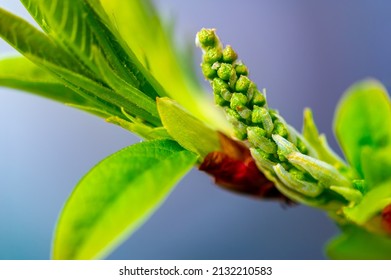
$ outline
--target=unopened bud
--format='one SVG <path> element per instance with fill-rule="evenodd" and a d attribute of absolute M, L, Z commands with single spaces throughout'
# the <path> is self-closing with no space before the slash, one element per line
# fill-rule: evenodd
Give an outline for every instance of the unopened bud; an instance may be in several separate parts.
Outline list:
<path fill-rule="evenodd" d="M 241 63 L 235 66 L 235 70 L 237 74 L 238 75 L 242 75 L 247 76 L 249 73 L 247 66 Z"/>
<path fill-rule="evenodd" d="M 264 170 L 266 169 L 267 170 L 274 172 L 273 167 L 273 166 L 277 164 L 271 160 L 271 154 L 266 153 L 260 149 L 258 148 L 250 148 L 250 150 L 251 154 L 257 165 L 259 169 Z"/>
<path fill-rule="evenodd" d="M 307 146 L 302 140 L 300 137 L 297 137 L 296 142 L 296 146 L 301 153 L 304 154 L 308 154 L 309 151 Z"/>
<path fill-rule="evenodd" d="M 236 111 L 229 108 L 226 108 L 225 110 L 226 112 L 228 121 L 233 125 L 234 129 L 235 136 L 239 139 L 242 140 L 246 139 L 247 135 L 247 127 L 244 123 L 239 120 L 241 118 L 239 114 Z"/>
<path fill-rule="evenodd" d="M 249 87 L 251 83 L 250 79 L 246 76 L 242 76 L 244 75 L 240 76 L 236 82 L 235 89 L 236 91 L 240 92 L 245 93 L 247 92 Z"/>
<path fill-rule="evenodd" d="M 220 95 L 215 93 L 214 96 L 214 100 L 216 104 L 220 106 L 223 106 L 229 103 Z"/>
<path fill-rule="evenodd" d="M 226 101 L 230 101 L 232 97 L 232 93 L 228 90 L 226 89 L 222 89 L 220 92 L 220 94 Z"/>
<path fill-rule="evenodd" d="M 255 89 L 254 92 L 252 100 L 252 104 L 255 106 L 263 107 L 266 103 L 266 99 L 264 95 L 257 89 Z M 252 87 L 250 86 L 249 90 L 251 90 Z"/>
<path fill-rule="evenodd" d="M 225 81 L 229 81 L 231 77 L 231 76 L 235 74 L 233 67 L 231 64 L 223 63 L 220 66 L 220 67 L 217 72 L 218 75 L 221 79 Z"/>
<path fill-rule="evenodd" d="M 302 194 L 306 196 L 312 197 L 316 197 L 320 195 L 322 193 L 323 189 L 321 186 L 315 183 L 305 181 L 301 180 L 295 176 L 284 169 L 281 164 L 278 164 L 274 166 L 274 170 L 278 177 L 284 184 L 285 185 L 293 190 Z"/>
<path fill-rule="evenodd" d="M 250 109 L 244 106 L 240 106 L 236 107 L 236 110 L 241 117 L 242 119 L 247 120 L 250 118 L 251 118 L 251 113 L 252 113 Z"/>
<path fill-rule="evenodd" d="M 222 90 L 228 90 L 229 88 L 228 84 L 224 81 L 223 80 L 218 78 L 214 78 L 212 84 L 213 90 L 215 94 L 221 94 Z"/>
<path fill-rule="evenodd" d="M 212 64 L 221 60 L 223 53 L 222 55 L 222 50 L 219 48 L 212 48 L 208 50 L 207 50 L 204 55 L 203 58 L 204 62 L 211 64 Z"/>
<path fill-rule="evenodd" d="M 247 98 L 244 94 L 240 93 L 233 93 L 231 99 L 230 105 L 231 109 L 236 110 L 239 106 L 239 108 L 247 105 Z"/>
<path fill-rule="evenodd" d="M 294 165 L 307 171 L 313 177 L 321 182 L 327 186 L 350 186 L 350 182 L 342 175 L 338 171 L 337 169 L 330 165 L 322 161 L 300 153 L 298 152 L 293 152 L 286 156 L 287 160 Z"/>
<path fill-rule="evenodd" d="M 277 151 L 277 147 L 275 143 L 269 139 L 265 137 L 267 135 L 265 131 L 261 128 L 257 127 L 247 127 L 247 131 L 248 139 L 250 143 L 252 146 L 260 149 L 265 152 L 269 154 L 273 154 Z"/>
<path fill-rule="evenodd" d="M 268 135 L 270 135 L 273 130 L 274 125 L 270 116 L 267 109 L 263 107 L 254 106 L 253 109 L 252 118 L 252 122 L 256 124 L 262 124 L 263 129 L 265 130 Z"/>
<path fill-rule="evenodd" d="M 202 72 L 204 76 L 208 79 L 212 79 L 211 80 L 217 76 L 217 71 L 213 69 L 211 64 L 207 63 L 202 63 L 201 66 Z"/>
<path fill-rule="evenodd" d="M 290 154 L 294 152 L 298 152 L 298 151 L 295 145 L 287 140 L 281 136 L 277 134 L 273 134 L 272 137 L 278 147 L 278 154 L 283 161 L 289 154 Z"/>
<path fill-rule="evenodd" d="M 199 43 L 202 48 L 211 48 L 216 47 L 217 43 L 218 45 L 218 40 L 214 29 L 208 29 L 202 28 L 197 34 L 196 40 L 196 44 Z"/>
<path fill-rule="evenodd" d="M 236 53 L 229 44 L 224 48 L 223 53 L 223 61 L 227 63 L 233 63 L 237 58 L 238 57 Z"/>
<path fill-rule="evenodd" d="M 285 138 L 289 137 L 288 136 L 288 131 L 285 125 L 281 121 L 277 120 L 274 123 L 274 125 L 273 134 L 277 134 Z"/>

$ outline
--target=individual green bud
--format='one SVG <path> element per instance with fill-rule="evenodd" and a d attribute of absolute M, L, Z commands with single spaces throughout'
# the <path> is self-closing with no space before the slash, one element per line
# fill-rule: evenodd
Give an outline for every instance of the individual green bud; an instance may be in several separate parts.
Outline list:
<path fill-rule="evenodd" d="M 252 122 L 256 124 L 260 124 L 262 123 L 262 119 L 266 116 L 264 115 L 268 115 L 267 110 L 267 109 L 257 106 L 255 106 L 253 107 Z"/>
<path fill-rule="evenodd" d="M 252 106 L 253 106 L 252 101 L 252 100 L 257 89 L 255 84 L 250 80 L 250 82 L 247 90 L 245 94 L 246 94 L 251 105 Z"/>
<path fill-rule="evenodd" d="M 239 106 L 235 108 L 237 109 L 236 110 L 241 117 L 243 119 L 247 120 L 251 118 L 251 114 L 252 114 L 251 110 L 244 106 Z"/>
<path fill-rule="evenodd" d="M 236 90 L 235 89 L 235 87 L 237 80 L 237 76 L 235 71 L 234 68 L 231 72 L 231 75 L 229 79 L 228 83 L 232 91 Z"/>
<path fill-rule="evenodd" d="M 320 195 L 323 191 L 323 187 L 317 184 L 312 182 L 304 181 L 296 177 L 295 174 L 292 174 L 284 169 L 281 164 L 276 164 L 273 168 L 278 177 L 283 184 L 293 190 L 299 193 L 309 197 L 316 197 Z"/>
<path fill-rule="evenodd" d="M 217 76 L 217 71 L 214 69 L 213 69 L 211 64 L 207 63 L 202 63 L 201 66 L 202 72 L 203 74 L 206 78 L 211 80 Z"/>
<path fill-rule="evenodd" d="M 288 138 L 288 131 L 284 123 L 278 120 L 277 119 L 274 123 L 274 128 L 272 133 L 275 134 L 277 134 L 285 138 Z"/>
<path fill-rule="evenodd" d="M 247 126 L 243 123 L 240 120 L 241 117 L 240 116 L 235 110 L 228 108 L 225 109 L 228 121 L 232 124 L 234 128 L 234 132 L 236 137 L 241 140 L 245 140 L 247 136 Z"/>
<path fill-rule="evenodd" d="M 213 92 L 216 94 L 222 94 L 220 93 L 224 90 L 228 90 L 229 88 L 228 84 L 226 82 L 219 78 L 214 78 L 212 82 Z"/>
<path fill-rule="evenodd" d="M 242 76 L 244 75 L 240 76 L 236 82 L 235 86 L 235 90 L 238 92 L 246 93 L 248 90 L 251 83 L 250 79 L 246 76 Z"/>
<path fill-rule="evenodd" d="M 252 146 L 260 149 L 266 153 L 270 154 L 274 154 L 277 150 L 277 147 L 275 143 L 269 139 L 265 137 L 267 135 L 265 130 L 261 128 L 257 127 L 247 127 L 247 131 L 248 139 L 251 145 Z"/>
<path fill-rule="evenodd" d="M 281 160 L 283 160 L 290 154 L 294 152 L 298 152 L 297 147 L 292 143 L 287 140 L 281 136 L 277 134 L 273 134 L 272 137 L 272 138 L 275 142 L 277 144 L 278 150 L 277 152 Z"/>
<path fill-rule="evenodd" d="M 236 53 L 229 44 L 224 48 L 223 53 L 223 61 L 227 63 L 233 63 L 237 58 L 238 57 Z"/>
<path fill-rule="evenodd" d="M 240 63 L 235 65 L 235 70 L 237 74 L 237 75 L 241 76 L 239 75 L 247 76 L 249 73 L 247 66 L 242 63 Z"/>
<path fill-rule="evenodd" d="M 308 155 L 309 150 L 308 149 L 306 145 L 299 136 L 298 138 L 297 136 L 296 142 L 296 146 L 301 153 L 304 154 Z"/>
<path fill-rule="evenodd" d="M 273 166 L 277 164 L 271 160 L 271 155 L 266 153 L 260 149 L 258 148 L 250 148 L 251 155 L 255 162 L 258 168 L 263 171 L 266 170 L 272 171 L 274 174 L 274 171 Z"/>
<path fill-rule="evenodd" d="M 330 186 L 330 190 L 331 190 L 339 194 L 343 197 L 348 201 L 350 202 L 359 203 L 363 197 L 360 191 L 350 188 L 343 186 Z"/>
<path fill-rule="evenodd" d="M 295 177 L 296 179 L 304 181 L 310 181 L 306 178 L 312 178 L 302 171 L 294 167 L 294 166 L 287 162 L 282 162 L 281 164 L 284 169 L 288 171 L 291 175 Z M 288 167 L 287 167 L 283 164 L 288 164 Z M 314 180 L 313 180 L 314 182 L 316 181 Z"/>
<path fill-rule="evenodd" d="M 244 140 L 247 138 L 247 126 L 242 122 L 238 121 L 235 126 L 234 129 L 235 135 L 238 139 L 243 141 Z"/>
<path fill-rule="evenodd" d="M 229 90 L 225 89 L 222 89 L 220 92 L 221 96 L 227 101 L 230 102 L 231 98 L 232 98 L 232 94 Z"/>
<path fill-rule="evenodd" d="M 292 152 L 285 157 L 289 162 L 295 166 L 303 169 L 307 171 L 313 177 L 318 180 L 323 184 L 327 186 L 346 186 L 350 187 L 351 185 L 350 181 L 338 172 L 338 170 L 329 164 L 320 160 L 311 157 L 297 152 Z"/>
<path fill-rule="evenodd" d="M 208 50 L 207 50 L 204 55 L 203 58 L 204 62 L 211 64 L 212 64 L 221 60 L 223 55 L 222 52 L 223 51 L 219 48 L 212 48 Z"/>
<path fill-rule="evenodd" d="M 252 122 L 256 124 L 262 124 L 263 130 L 264 128 L 266 132 L 269 136 L 273 130 L 274 126 L 273 122 L 267 109 L 263 107 L 254 106 L 253 109 L 252 118 Z"/>
<path fill-rule="evenodd" d="M 257 89 L 255 88 L 253 95 L 252 102 L 253 105 L 256 106 L 263 107 L 266 103 L 266 99 L 264 95 Z M 249 92 L 252 88 L 250 85 L 249 90 Z"/>
<path fill-rule="evenodd" d="M 229 108 L 225 108 L 225 112 L 226 112 L 228 118 L 230 119 L 234 118 L 238 120 L 240 119 L 240 115 L 234 110 Z"/>
<path fill-rule="evenodd" d="M 229 103 L 222 97 L 222 96 L 218 94 L 214 94 L 214 100 L 217 105 L 222 106 L 224 106 Z"/>
<path fill-rule="evenodd" d="M 267 134 L 265 130 L 259 127 L 255 126 L 250 126 L 252 127 L 248 127 L 248 130 L 250 130 L 258 136 L 267 137 Z"/>
<path fill-rule="evenodd" d="M 341 207 L 341 205 L 334 202 L 331 202 L 326 199 L 324 195 L 320 195 L 314 198 L 302 194 L 289 188 L 284 184 L 277 178 L 276 178 L 274 182 L 276 186 L 277 189 L 285 196 L 297 203 L 319 208 L 323 209 L 327 211 L 334 211 L 340 207 Z"/>
<path fill-rule="evenodd" d="M 247 98 L 244 94 L 234 92 L 236 93 L 233 93 L 230 101 L 230 105 L 231 109 L 236 110 L 237 110 L 238 107 L 243 107 L 247 105 Z"/>
<path fill-rule="evenodd" d="M 220 67 L 217 72 L 218 76 L 223 80 L 226 81 L 230 81 L 232 75 L 235 75 L 235 73 L 232 65 L 230 64 L 225 63 L 221 63 Z"/>
<path fill-rule="evenodd" d="M 215 33 L 215 30 L 213 29 L 208 29 L 202 28 L 197 34 L 196 41 L 196 45 L 198 45 L 197 42 L 198 41 L 200 46 L 203 48 L 207 49 L 208 48 L 212 48 L 216 47 L 218 43 L 218 39 Z"/>

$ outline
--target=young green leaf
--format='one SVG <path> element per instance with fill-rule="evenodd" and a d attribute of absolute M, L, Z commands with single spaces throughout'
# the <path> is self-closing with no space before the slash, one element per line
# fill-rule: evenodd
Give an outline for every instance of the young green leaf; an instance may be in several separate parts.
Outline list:
<path fill-rule="evenodd" d="M 357 224 L 362 225 L 364 224 L 375 215 L 381 212 L 387 205 L 391 204 L 391 181 L 386 181 L 376 186 L 365 195 L 359 204 L 353 207 L 346 207 L 342 210 L 347 218 Z"/>
<path fill-rule="evenodd" d="M 391 179 L 391 146 L 387 146 L 387 147 L 375 149 L 370 147 L 364 147 L 362 153 L 362 167 L 364 175 L 364 178 L 367 182 L 369 189 L 371 189 L 384 182 Z"/>
<path fill-rule="evenodd" d="M 0 60 L 0 85 L 16 89 L 23 90 L 63 103 L 86 106 L 92 106 L 92 104 L 72 90 L 67 87 L 57 78 L 53 74 L 29 61 L 26 57 L 13 57 L 5 58 Z"/>
<path fill-rule="evenodd" d="M 327 245 L 326 250 L 327 255 L 332 259 L 337 259 L 341 260 L 345 259 L 354 260 L 391 260 L 391 239 L 386 236 L 377 235 L 368 232 L 363 229 L 354 226 L 343 228 L 343 233 L 335 238 Z"/>
<path fill-rule="evenodd" d="M 338 107 L 335 115 L 334 126 L 337 137 L 346 156 L 351 165 L 356 169 L 359 174 L 363 177 L 363 169 L 361 160 L 363 148 L 367 146 L 376 150 L 391 145 L 391 109 L 389 97 L 385 88 L 378 82 L 374 80 L 366 80 L 350 87 L 345 94 Z"/>
<path fill-rule="evenodd" d="M 145 68 L 149 70 L 165 90 L 167 96 L 175 100 L 182 106 L 196 117 L 218 130 L 230 135 L 232 131 L 231 127 L 221 112 L 214 107 L 211 101 L 196 81 L 195 72 L 193 68 L 188 65 L 183 65 L 186 58 L 180 55 L 174 45 L 174 41 L 170 32 L 162 22 L 156 10 L 150 0 L 135 0 L 131 1 L 111 0 L 87 0 L 100 16 L 111 29 L 113 33 L 117 31 L 122 38 Z"/>
<path fill-rule="evenodd" d="M 133 118 L 133 120 L 125 120 L 121 118 L 113 116 L 106 119 L 107 122 L 118 125 L 123 128 L 132 132 L 138 135 L 142 138 L 146 140 L 163 139 L 172 139 L 170 135 L 169 135 L 164 127 L 153 127 L 145 125 L 142 121 Z"/>
<path fill-rule="evenodd" d="M 77 60 L 66 52 L 52 41 L 51 39 L 24 20 L 0 8 L 0 37 L 1 37 L 22 54 L 31 60 L 40 59 L 52 64 L 60 66 L 76 72 L 82 72 L 80 65 Z"/>
<path fill-rule="evenodd" d="M 173 140 L 155 140 L 137 144 L 126 148 L 105 159 L 92 169 L 79 183 L 66 203 L 59 220 L 55 235 L 53 253 L 53 259 L 84 259 L 101 258 L 105 256 L 127 237 L 162 203 L 178 180 L 189 171 L 197 159 L 196 155 L 184 149 Z"/>
<path fill-rule="evenodd" d="M 47 66 L 45 61 L 37 61 L 42 65 L 48 68 L 71 89 L 78 93 L 86 99 L 94 103 L 99 108 L 110 113 L 110 115 L 119 116 L 123 116 L 120 108 L 124 108 L 127 112 L 131 112 L 133 114 L 154 125 L 161 125 L 156 107 L 155 110 L 147 111 L 142 107 L 135 104 L 124 97 L 118 94 L 112 89 L 101 83 L 99 83 L 75 72 L 70 71 L 64 68 L 49 64 Z"/>
<path fill-rule="evenodd" d="M 120 35 L 141 63 L 152 73 L 165 89 L 169 96 L 176 100 L 183 105 L 190 103 L 194 103 L 194 96 L 198 96 L 202 92 L 197 84 L 189 83 L 187 76 L 188 72 L 184 71 L 179 63 L 178 54 L 174 46 L 172 36 L 163 25 L 155 8 L 149 0 L 135 0 L 131 1 L 111 0 L 88 0 L 95 9 L 101 5 L 107 15 L 106 17 L 102 11 L 98 12 L 102 18 L 106 18 L 107 24 L 115 27 Z M 191 75 L 195 75 L 192 71 Z"/>
<path fill-rule="evenodd" d="M 91 71 L 95 73 L 92 62 L 91 47 L 95 44 L 93 35 L 86 23 L 82 18 L 82 10 L 80 6 L 80 1 L 60 1 L 56 0 L 52 1 L 42 0 L 43 1 L 27 0 L 21 0 L 22 3 L 30 13 L 35 20 L 54 42 L 61 46 L 66 52 L 74 54 L 84 65 L 88 66 Z"/>
<path fill-rule="evenodd" d="M 98 51 L 97 48 L 93 50 L 95 60 L 96 60 L 99 71 L 99 73 L 104 81 L 106 83 L 112 88 L 115 93 L 120 96 L 128 102 L 132 104 L 133 109 L 128 107 L 127 110 L 140 117 L 143 117 L 143 114 L 137 113 L 137 109 L 143 110 L 147 113 L 151 114 L 153 117 L 158 118 L 158 114 L 155 99 L 153 99 L 122 79 L 116 73 L 108 64 L 108 63 Z M 144 120 L 149 121 L 149 118 Z M 133 108 L 136 107 L 136 110 Z"/>
<path fill-rule="evenodd" d="M 99 111 L 107 112 L 107 115 L 121 115 L 119 108 L 115 108 L 107 102 L 82 89 L 80 84 L 75 84 L 65 80 L 68 76 L 75 77 L 87 77 L 83 79 L 89 81 L 90 73 L 86 72 L 77 60 L 62 49 L 44 34 L 22 19 L 0 8 L 0 36 L 27 58 L 39 66 L 53 73 L 70 88 L 79 94 L 81 98 L 87 100 Z M 77 74 L 82 72 L 83 75 Z"/>
<path fill-rule="evenodd" d="M 303 134 L 304 137 L 315 150 L 317 154 L 319 159 L 328 163 L 332 165 L 337 168 L 340 167 L 346 167 L 346 165 L 333 150 L 328 146 L 327 141 L 324 135 L 320 135 L 314 121 L 311 109 L 307 108 L 304 111 Z"/>
<path fill-rule="evenodd" d="M 97 47 L 110 64 L 115 72 L 124 80 L 133 85 L 152 98 L 159 96 L 165 96 L 164 90 L 151 74 L 144 68 L 130 49 L 123 43 L 121 38 L 115 35 L 90 5 L 88 1 L 78 0 L 71 1 L 49 0 L 22 0 L 22 2 L 42 28 L 46 31 L 51 38 L 66 49 L 70 53 L 75 54 L 93 73 L 98 74 L 98 70 L 93 57 L 93 47 Z"/>
<path fill-rule="evenodd" d="M 166 98 L 159 98 L 157 101 L 158 109 L 163 125 L 171 136 L 181 145 L 188 150 L 198 154 L 202 159 L 211 152 L 220 150 L 220 144 L 217 132 L 208 127 L 202 122 L 193 116 L 172 99 Z"/>

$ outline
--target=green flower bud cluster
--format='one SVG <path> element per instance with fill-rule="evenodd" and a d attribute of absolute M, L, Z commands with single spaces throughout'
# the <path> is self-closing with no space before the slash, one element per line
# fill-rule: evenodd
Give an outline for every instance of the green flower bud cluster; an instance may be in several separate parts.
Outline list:
<path fill-rule="evenodd" d="M 277 111 L 268 108 L 265 91 L 260 91 L 252 80 L 248 77 L 249 73 L 248 69 L 244 63 L 238 60 L 238 56 L 230 45 L 223 47 L 213 29 L 203 29 L 197 34 L 196 43 L 203 49 L 203 60 L 201 64 L 201 68 L 204 75 L 210 82 L 213 89 L 215 103 L 224 109 L 228 119 L 233 126 L 237 138 L 248 143 L 251 153 L 259 168 L 276 186 L 282 193 L 295 201 L 321 207 L 339 207 L 350 203 L 354 203 L 361 199 L 362 195 L 352 182 L 347 178 L 333 165 L 318 159 L 316 151 L 301 134 L 287 124 Z"/>

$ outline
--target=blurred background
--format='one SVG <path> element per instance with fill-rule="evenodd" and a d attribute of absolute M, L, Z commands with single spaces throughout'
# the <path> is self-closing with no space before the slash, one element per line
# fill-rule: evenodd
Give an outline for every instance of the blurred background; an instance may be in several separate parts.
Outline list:
<path fill-rule="evenodd" d="M 332 132 L 333 113 L 340 97 L 350 84 L 367 77 L 375 77 L 391 88 L 391 2 L 385 0 L 365 1 L 348 0 L 344 1 L 271 1 L 198 0 L 194 1 L 163 0 L 155 1 L 164 18 L 174 19 L 177 44 L 185 45 L 193 41 L 196 33 L 201 27 L 215 27 L 224 43 L 232 45 L 249 68 L 251 77 L 261 88 L 266 87 L 270 106 L 278 109 L 288 122 L 301 130 L 303 108 L 311 106 L 320 131 L 326 133 L 332 147 L 339 151 Z M 0 87 L 0 259 L 49 259 L 53 228 L 64 202 L 79 179 L 99 161 L 114 152 L 140 140 L 127 132 L 96 117 L 35 96 Z M 325 259 L 322 249 L 326 241 L 339 232 L 337 227 L 320 211 L 302 206 L 285 207 L 277 203 L 257 200 L 223 191 L 214 185 L 211 178 L 193 169 L 180 183 L 163 205 L 133 236 L 108 257 L 112 259 Z M 21 5 L 15 0 L 2 0 L 0 6 L 30 19 Z M 0 41 L 0 56 L 14 52 L 5 42 Z M 197 49 L 194 59 L 196 66 L 201 62 L 201 53 Z"/>

